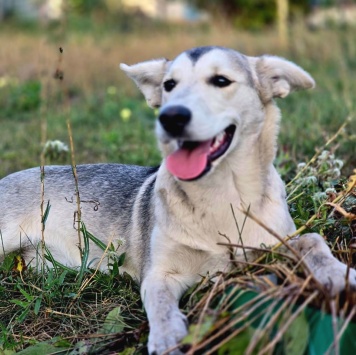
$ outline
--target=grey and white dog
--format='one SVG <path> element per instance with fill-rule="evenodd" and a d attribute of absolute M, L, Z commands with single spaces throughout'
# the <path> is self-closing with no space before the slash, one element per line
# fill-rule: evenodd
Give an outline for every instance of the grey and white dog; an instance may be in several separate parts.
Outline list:
<path fill-rule="evenodd" d="M 141 283 L 141 294 L 150 324 L 148 349 L 150 353 L 161 354 L 176 346 L 187 333 L 187 321 L 178 308 L 178 301 L 183 292 L 203 275 L 221 270 L 226 271 L 230 263 L 230 249 L 218 243 L 226 243 L 225 235 L 233 243 L 242 243 L 231 210 L 233 205 L 238 225 L 242 228 L 241 238 L 244 245 L 253 247 L 276 244 L 276 239 L 266 230 L 243 214 L 242 210 L 248 208 L 264 224 L 283 237 L 296 231 L 288 210 L 284 185 L 273 165 L 276 152 L 276 140 L 279 128 L 280 113 L 274 101 L 276 97 L 285 97 L 293 90 L 313 88 L 314 82 L 310 75 L 296 65 L 284 59 L 272 56 L 248 57 L 230 49 L 219 47 L 199 47 L 184 52 L 172 61 L 161 59 L 144 62 L 130 66 L 122 64 L 121 68 L 139 87 L 151 107 L 160 107 L 156 128 L 157 136 L 163 159 L 161 166 L 156 168 L 111 164 L 83 165 L 77 166 L 81 204 L 81 214 L 88 230 L 104 243 L 114 242 L 119 246 L 118 253 L 126 252 L 127 256 L 123 269 Z M 3 247 L 0 255 L 22 248 L 26 261 L 36 263 L 36 245 L 41 241 L 41 168 L 34 168 L 9 175 L 0 182 L 0 225 Z M 78 267 L 81 263 L 77 232 L 75 228 L 75 186 L 71 166 L 46 166 L 44 178 L 44 202 L 50 201 L 51 209 L 46 223 L 45 243 L 56 260 L 71 267 Z M 317 280 L 334 294 L 345 288 L 347 267 L 334 258 L 322 237 L 316 234 L 307 234 L 291 242 Z M 99 263 L 103 252 L 96 245 L 91 245 L 89 261 L 103 269 L 107 268 L 105 262 Z M 356 271 L 350 269 L 348 283 L 356 287 Z M 237 259 L 241 250 L 237 249 Z"/>

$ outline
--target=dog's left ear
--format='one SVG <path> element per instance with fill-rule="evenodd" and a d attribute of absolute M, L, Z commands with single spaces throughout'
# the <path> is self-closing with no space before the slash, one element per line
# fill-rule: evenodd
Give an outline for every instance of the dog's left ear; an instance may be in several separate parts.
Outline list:
<path fill-rule="evenodd" d="M 307 89 L 315 87 L 315 81 L 309 74 L 300 67 L 293 63 L 282 58 L 273 56 L 266 56 L 255 58 L 254 63 L 259 82 L 264 92 L 264 96 L 269 96 L 269 98 L 276 97 L 284 98 L 291 92 L 296 90 Z"/>
<path fill-rule="evenodd" d="M 146 100 L 149 106 L 153 108 L 157 108 L 161 105 L 162 87 L 162 81 L 166 71 L 168 61 L 164 59 L 155 60 L 147 61 L 136 64 L 130 66 L 125 64 L 120 64 L 120 67 L 136 84 L 145 97 Z"/>

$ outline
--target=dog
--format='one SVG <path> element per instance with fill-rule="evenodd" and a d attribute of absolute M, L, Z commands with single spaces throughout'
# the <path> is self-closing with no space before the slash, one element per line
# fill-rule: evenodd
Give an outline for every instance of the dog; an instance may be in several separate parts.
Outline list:
<path fill-rule="evenodd" d="M 177 56 L 174 60 L 158 59 L 131 65 L 121 64 L 121 68 L 138 86 L 150 107 L 159 108 L 156 131 L 159 146 L 163 156 L 162 164 L 157 168 L 112 164 L 77 165 L 78 186 L 81 200 L 81 218 L 89 231 L 104 243 L 115 243 L 118 253 L 127 253 L 122 270 L 127 272 L 141 284 L 141 295 L 150 325 L 148 348 L 149 354 L 178 353 L 177 344 L 187 333 L 187 320 L 178 308 L 178 300 L 186 289 L 198 281 L 204 275 L 227 270 L 230 264 L 230 249 L 220 243 L 230 242 L 252 247 L 276 244 L 276 239 L 268 229 L 283 237 L 296 231 L 287 207 L 285 187 L 273 164 L 280 119 L 280 113 L 273 99 L 287 97 L 292 91 L 313 88 L 315 84 L 311 76 L 297 65 L 282 58 L 273 56 L 250 57 L 228 48 L 208 46 L 190 49 Z M 76 187 L 71 166 L 45 166 L 43 175 L 40 168 L 34 168 L 9 175 L 0 181 L 0 224 L 2 243 L 1 257 L 10 252 L 21 248 L 25 261 L 34 265 L 39 261 L 37 245 L 41 242 L 42 226 L 40 209 L 41 201 L 51 206 L 45 225 L 45 244 L 55 260 L 72 268 L 80 266 L 82 261 L 76 226 Z M 349 285 L 356 287 L 356 272 L 334 258 L 321 236 L 317 234 L 307 234 L 290 242 L 316 279 L 334 295 L 345 287 L 347 272 Z M 107 271 L 102 249 L 93 244 L 90 248 L 88 263 Z M 242 210 L 248 210 L 265 225 L 267 229 L 246 216 Z M 238 260 L 243 255 L 239 247 L 235 256 Z M 41 199 L 41 181 L 43 181 L 44 195 Z"/>

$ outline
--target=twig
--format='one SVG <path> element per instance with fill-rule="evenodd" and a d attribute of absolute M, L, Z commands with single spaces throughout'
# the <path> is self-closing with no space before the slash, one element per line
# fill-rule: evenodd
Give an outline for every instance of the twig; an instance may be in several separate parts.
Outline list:
<path fill-rule="evenodd" d="M 217 243 L 217 245 L 225 246 L 229 246 L 237 248 L 241 248 L 254 251 L 257 252 L 261 252 L 265 253 L 276 254 L 282 257 L 295 261 L 295 258 L 289 254 L 284 253 L 280 251 L 277 252 L 269 248 L 262 248 L 247 246 L 243 246 L 238 244 L 230 243 Z"/>
<path fill-rule="evenodd" d="M 334 341 L 329 348 L 325 354 L 326 355 L 331 354 L 331 350 L 337 345 L 335 344 L 339 344 L 339 342 L 343 334 L 347 328 L 356 312 L 356 306 L 353 306 L 353 307 L 348 316 L 343 323 L 341 328 L 340 330 L 334 338 Z"/>
<path fill-rule="evenodd" d="M 243 247 L 242 233 L 247 219 L 247 215 L 246 214 L 240 231 L 238 224 L 232 204 L 230 204 L 231 209 L 235 223 L 239 236 L 240 242 L 242 246 L 243 252 L 245 259 L 246 262 L 247 260 L 247 258 L 246 253 Z M 250 208 L 248 205 L 247 212 L 249 212 Z"/>
<path fill-rule="evenodd" d="M 77 223 L 78 243 L 78 249 L 79 247 L 81 258 L 82 256 L 81 228 L 81 205 L 79 187 L 77 169 L 75 159 L 75 153 L 74 149 L 73 136 L 71 127 L 70 116 L 71 109 L 67 91 L 64 85 L 64 72 L 62 67 L 63 59 L 63 55 L 64 51 L 62 47 L 60 47 L 59 50 L 58 64 L 53 78 L 60 80 L 61 84 L 62 92 L 64 103 L 64 112 L 65 112 L 67 128 L 70 142 L 71 159 L 72 171 L 74 179 L 75 185 L 75 193 L 76 197 L 77 209 L 75 216 L 75 222 Z"/>
<path fill-rule="evenodd" d="M 336 343 L 336 338 L 338 333 L 337 328 L 337 323 L 336 306 L 335 299 L 334 299 L 330 301 L 330 305 L 332 318 L 332 325 L 334 340 L 332 346 L 332 347 L 334 350 L 334 355 L 339 355 L 340 351 L 339 350 L 339 345 L 337 341 Z"/>
<path fill-rule="evenodd" d="M 287 321 L 280 329 L 273 339 L 260 353 L 261 354 L 267 353 L 273 349 L 282 336 L 292 323 L 312 300 L 318 295 L 318 291 L 314 291 L 301 305 L 296 311 Z"/>
<path fill-rule="evenodd" d="M 270 228 L 264 223 L 257 218 L 251 211 L 247 211 L 242 209 L 239 210 L 246 215 L 252 220 L 265 230 L 270 234 L 276 238 L 279 242 L 282 245 L 286 246 L 286 248 L 290 250 L 293 255 L 297 258 L 297 260 L 301 259 L 300 255 L 290 244 L 286 242 L 287 240 L 282 237 L 275 232 L 275 231 Z"/>

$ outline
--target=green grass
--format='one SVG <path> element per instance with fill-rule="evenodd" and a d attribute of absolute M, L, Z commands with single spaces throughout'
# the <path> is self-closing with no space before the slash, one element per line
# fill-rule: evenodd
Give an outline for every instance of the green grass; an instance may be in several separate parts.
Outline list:
<path fill-rule="evenodd" d="M 41 122 L 47 123 L 46 140 L 60 139 L 68 144 L 66 100 L 61 100 L 62 90 L 59 81 L 52 78 L 58 63 L 58 47 L 63 46 L 64 84 L 68 93 L 75 140 L 76 162 L 81 163 L 106 161 L 139 164 L 157 164 L 160 160 L 153 133 L 154 114 L 146 105 L 141 95 L 131 82 L 118 69 L 118 62 L 134 63 L 141 60 L 164 56 L 171 58 L 184 49 L 201 44 L 219 44 L 233 47 L 251 56 L 266 53 L 284 56 L 300 65 L 312 74 L 318 84 L 315 90 L 297 93 L 278 101 L 283 115 L 279 140 L 282 153 L 286 151 L 295 162 L 307 160 L 338 128 L 347 117 L 351 116 L 353 120 L 338 140 L 338 153 L 346 163 L 346 174 L 356 165 L 356 125 L 355 112 L 356 72 L 355 68 L 356 46 L 352 29 L 314 32 L 298 27 L 291 29 L 291 44 L 289 48 L 280 48 L 272 30 L 254 34 L 233 32 L 225 27 L 223 39 L 219 34 L 222 29 L 212 27 L 208 29 L 172 30 L 149 33 L 123 35 L 119 34 L 101 33 L 100 42 L 90 31 L 87 36 L 70 33 L 60 40 L 48 33 L 45 39 L 37 32 L 31 35 L 7 29 L 0 36 L 1 43 L 0 56 L 4 72 L 0 77 L 1 132 L 0 137 L 0 177 L 12 172 L 39 164 L 41 148 Z M 133 114 L 125 123 L 120 116 L 121 109 L 129 108 Z"/>
<path fill-rule="evenodd" d="M 147 107 L 143 98 L 129 80 L 119 73 L 118 62 L 132 63 L 161 56 L 172 57 L 182 50 L 196 45 L 215 44 L 233 47 L 249 55 L 266 53 L 284 56 L 294 61 L 310 72 L 317 82 L 317 87 L 314 91 L 296 93 L 278 103 L 282 110 L 281 133 L 279 139 L 279 151 L 276 163 L 283 177 L 289 181 L 295 176 L 298 162 L 308 161 L 349 116 L 354 118 L 329 148 L 345 162 L 344 175 L 348 175 L 356 165 L 356 128 L 355 123 L 356 81 L 354 30 L 342 30 L 311 32 L 297 26 L 291 29 L 290 48 L 280 48 L 273 30 L 254 34 L 213 26 L 194 28 L 174 28 L 124 33 L 100 32 L 100 35 L 82 30 L 76 33 L 58 34 L 56 28 L 44 35 L 40 29 L 31 29 L 28 34 L 12 28 L 6 28 L 0 34 L 0 57 L 2 68 L 0 76 L 0 177 L 18 170 L 39 165 L 44 143 L 48 140 L 60 140 L 69 145 L 66 121 L 71 120 L 76 163 L 113 162 L 148 165 L 156 165 L 161 161 L 154 135 L 154 112 Z M 144 351 L 147 339 L 148 329 L 137 286 L 127 275 L 119 275 L 120 259 L 113 260 L 111 272 L 105 274 L 83 267 L 78 271 L 69 270 L 60 265 L 40 273 L 30 269 L 19 272 L 15 264 L 15 255 L 9 255 L 0 267 L 0 352 L 30 351 L 34 354 L 45 353 L 75 354 L 79 352 L 108 354 L 123 351 L 127 354 Z M 338 214 L 330 216 L 330 206 L 323 204 L 327 199 L 331 201 L 346 190 L 346 181 L 329 173 L 337 164 L 335 158 L 328 155 L 325 160 L 318 160 L 288 187 L 291 212 L 298 227 L 303 227 L 310 218 L 314 218 L 306 229 L 319 232 L 327 236 L 335 254 L 341 259 L 355 265 L 348 247 L 351 238 L 356 236 L 355 221 Z M 218 287 L 214 287 L 206 280 L 187 292 L 181 303 L 192 323 L 191 336 L 187 341 L 193 347 L 204 349 L 203 344 L 219 344 L 229 350 L 237 344 L 224 345 L 224 336 L 215 341 L 209 340 L 217 330 L 214 325 L 221 325 L 233 318 Z M 285 290 L 296 285 L 306 293 L 289 295 L 295 304 L 300 298 L 307 299 L 315 289 L 313 284 L 303 285 L 304 278 L 291 279 L 295 266 L 285 262 L 291 272 L 279 268 L 279 253 L 265 259 L 266 266 L 249 270 L 250 281 L 270 267 L 286 277 L 287 281 L 273 296 L 285 294 Z M 63 46 L 64 81 L 53 80 L 53 75 L 58 65 L 58 47 Z M 226 283 L 246 287 L 246 279 L 241 278 L 244 270 L 238 270 Z M 346 212 L 355 213 L 355 193 L 344 199 L 342 206 Z M 69 153 L 56 156 L 47 156 L 47 163 L 71 163 Z M 252 337 L 249 328 L 238 337 L 242 345 Z M 259 341 L 260 346 L 269 344 L 270 338 L 266 337 Z M 321 297 L 312 304 L 319 305 L 326 301 Z M 242 347 L 233 353 L 242 353 L 247 349 Z M 212 302 L 206 300 L 212 291 Z M 233 332 L 235 328 L 230 327 L 226 334 Z M 198 331 L 199 337 L 191 338 Z"/>

